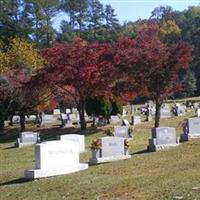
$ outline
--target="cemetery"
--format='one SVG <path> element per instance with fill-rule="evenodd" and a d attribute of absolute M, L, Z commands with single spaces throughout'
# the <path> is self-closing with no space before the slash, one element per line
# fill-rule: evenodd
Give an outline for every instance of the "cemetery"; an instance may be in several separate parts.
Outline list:
<path fill-rule="evenodd" d="M 200 39 L 199 34 L 200 4 L 196 1 L 144 1 L 72 0 L 9 0 L 0 0 L 0 200 L 178 200 L 200 200 L 200 55 Z"/>
<path fill-rule="evenodd" d="M 161 119 L 161 123 L 160 128 L 153 129 L 153 121 L 145 121 L 145 115 L 141 116 L 141 123 L 134 127 L 134 138 L 129 138 L 126 131 L 128 127 L 133 127 L 132 125 L 124 126 L 109 124 L 97 127 L 88 127 L 85 135 L 81 135 L 80 129 L 67 127 L 63 128 L 59 127 L 53 129 L 51 124 L 45 127 L 38 127 L 37 133 L 40 133 L 40 139 L 31 144 L 22 148 L 12 148 L 17 136 L 15 132 L 18 128 L 20 124 L 16 124 L 7 133 L 0 136 L 1 157 L 4 161 L 1 165 L 1 178 L 0 189 L 4 194 L 2 199 L 31 199 L 31 195 L 36 199 L 41 199 L 48 195 L 50 199 L 60 198 L 79 199 L 83 198 L 90 199 L 101 197 L 105 199 L 108 198 L 124 198 L 124 192 L 127 192 L 127 199 L 140 199 L 141 195 L 143 200 L 150 197 L 153 199 L 162 199 L 172 198 L 178 196 L 186 196 L 189 192 L 192 198 L 198 198 L 199 194 L 198 190 L 199 186 L 198 182 L 190 178 L 194 176 L 199 180 L 200 176 L 199 171 L 199 159 L 194 159 L 199 156 L 200 146 L 200 140 L 198 136 L 198 124 L 199 118 L 193 118 L 197 110 L 193 109 L 184 116 Z M 107 136 L 105 133 L 105 128 L 113 127 L 113 131 L 125 130 L 121 135 L 113 136 Z M 182 135 L 184 130 L 187 130 L 186 134 L 196 136 L 191 138 L 188 142 L 180 143 L 178 138 Z M 168 191 L 167 196 L 162 194 L 165 191 L 158 186 L 163 183 Z M 31 137 L 26 138 L 21 132 L 20 137 L 24 142 L 29 141 Z M 184 122 L 184 118 L 187 118 L 186 129 L 179 125 Z M 52 187 L 59 188 L 59 193 L 48 190 Z M 186 190 L 181 187 L 180 182 L 185 182 Z M 173 189 L 168 183 L 169 179 L 174 184 Z M 41 188 L 44 192 L 40 192 L 37 188 Z M 72 192 L 66 193 L 66 188 Z M 21 195 L 16 197 L 16 191 Z M 14 190 L 9 190 L 11 185 Z M 141 188 L 145 191 L 141 194 Z M 152 172 L 154 177 L 149 176 Z M 122 187 L 125 183 L 127 188 Z M 29 131 L 26 135 L 33 133 Z M 87 190 L 88 186 L 92 190 Z M 184 173 L 185 170 L 190 173 Z M 159 151 L 154 153 L 151 151 Z M 74 187 L 75 182 L 77 187 Z"/>

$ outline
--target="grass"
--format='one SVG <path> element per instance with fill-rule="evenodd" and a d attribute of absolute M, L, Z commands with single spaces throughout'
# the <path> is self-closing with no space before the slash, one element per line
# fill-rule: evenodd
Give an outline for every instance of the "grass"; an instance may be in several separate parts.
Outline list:
<path fill-rule="evenodd" d="M 150 130 L 153 126 L 153 122 L 144 122 L 135 126 L 134 131 L 135 136 L 131 144 L 130 153 L 132 155 L 131 159 L 98 165 L 92 166 L 87 170 L 67 175 L 48 178 L 37 181 L 26 181 L 23 177 L 24 170 L 33 168 L 34 164 L 34 146 L 18 149 L 12 147 L 17 136 L 18 127 L 15 127 L 1 134 L 0 139 L 0 200 L 58 200 L 62 199 L 67 200 L 130 200 L 134 199 L 139 200 L 169 200 L 181 198 L 185 200 L 200 200 L 200 139 L 193 140 L 171 149 L 153 153 L 149 153 L 146 151 L 150 134 Z M 86 147 L 87 151 L 81 155 L 81 161 L 86 162 L 90 157 L 90 143 L 95 138 L 105 136 L 104 131 L 107 127 L 96 129 L 89 128 L 86 137 Z M 52 129 L 45 129 L 41 130 L 42 140 L 50 140 L 56 138 L 57 135 L 70 132 L 76 132 L 78 129 L 64 129 L 54 128 Z M 179 136 L 182 128 L 178 125 L 185 117 L 175 117 L 170 119 L 164 119 L 160 122 L 162 126 L 170 126 L 175 127 Z M 185 116 L 189 117 L 194 115 L 194 110 Z"/>

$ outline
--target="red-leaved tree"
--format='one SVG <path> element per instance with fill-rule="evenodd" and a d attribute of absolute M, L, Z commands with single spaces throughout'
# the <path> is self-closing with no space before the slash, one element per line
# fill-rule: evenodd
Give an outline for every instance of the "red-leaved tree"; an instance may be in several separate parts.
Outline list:
<path fill-rule="evenodd" d="M 190 63 L 192 60 L 192 48 L 189 44 L 182 42 L 169 46 L 161 41 L 159 35 L 159 27 L 154 23 L 149 23 L 138 31 L 137 37 L 134 39 L 123 39 L 119 41 L 115 44 L 115 48 L 116 52 L 115 57 L 115 65 L 122 74 L 124 76 L 129 77 L 129 81 L 132 80 L 132 85 L 131 89 L 134 91 L 147 92 L 147 94 L 155 100 L 156 106 L 155 123 L 155 127 L 159 127 L 160 115 L 160 109 L 164 98 L 171 95 L 175 92 L 181 89 L 181 84 L 179 80 L 178 75 L 180 69 L 184 69 L 188 68 Z"/>
<path fill-rule="evenodd" d="M 42 56 L 47 60 L 47 66 L 43 69 L 40 81 L 46 82 L 53 87 L 59 89 L 67 95 L 72 97 L 78 109 L 80 120 L 81 128 L 82 130 L 86 129 L 86 124 L 84 114 L 87 97 L 109 95 L 111 91 L 111 87 L 109 86 L 113 78 L 112 74 L 114 73 L 113 60 L 113 55 L 112 46 L 108 44 L 101 44 L 95 43 L 91 44 L 87 44 L 80 39 L 76 39 L 73 43 L 69 44 L 55 44 L 52 48 L 43 49 L 41 52 Z"/>

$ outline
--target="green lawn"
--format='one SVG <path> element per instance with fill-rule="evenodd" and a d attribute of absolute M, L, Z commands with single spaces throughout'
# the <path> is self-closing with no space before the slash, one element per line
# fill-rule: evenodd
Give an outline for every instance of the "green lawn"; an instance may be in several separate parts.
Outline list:
<path fill-rule="evenodd" d="M 149 136 L 150 138 L 150 129 L 153 125 L 153 122 L 144 122 L 140 125 L 135 126 L 134 130 L 135 136 L 131 144 L 130 153 L 132 155 L 131 159 L 98 165 L 92 166 L 87 170 L 67 175 L 48 178 L 37 181 L 27 181 L 23 179 L 24 170 L 33 168 L 34 164 L 34 147 L 19 148 L 12 148 L 16 137 L 17 137 L 16 131 L 19 130 L 14 128 L 5 133 L 1 133 L 0 141 L 0 200 L 59 200 L 63 199 L 70 200 L 88 199 L 95 200 L 125 200 L 129 199 L 144 200 L 159 200 L 166 199 L 170 200 L 175 199 L 200 200 L 200 140 L 196 139 L 171 149 L 153 153 L 146 152 Z M 81 161 L 86 162 L 90 157 L 90 151 L 89 147 L 92 140 L 98 137 L 104 136 L 104 130 L 101 128 L 97 130 L 93 129 L 89 129 L 86 138 L 86 147 L 87 151 L 81 155 Z M 58 129 L 50 130 L 42 130 L 42 140 L 53 139 L 59 134 L 70 132 L 70 130 Z M 174 126 L 177 130 L 177 135 L 181 134 L 181 127 L 177 125 L 186 117 L 175 117 L 168 120 L 166 119 L 161 121 L 161 125 Z M 194 111 L 187 114 L 187 117 L 194 115 Z"/>

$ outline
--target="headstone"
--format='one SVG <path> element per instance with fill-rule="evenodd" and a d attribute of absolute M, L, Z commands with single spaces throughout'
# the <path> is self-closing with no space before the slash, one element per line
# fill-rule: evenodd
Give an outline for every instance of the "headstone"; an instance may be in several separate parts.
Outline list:
<path fill-rule="evenodd" d="M 73 125 L 71 120 L 69 118 L 69 114 L 61 114 L 61 119 L 63 128 L 64 127 L 74 127 L 74 125 Z"/>
<path fill-rule="evenodd" d="M 63 141 L 64 140 L 68 140 L 78 142 L 79 146 L 79 152 L 84 152 L 85 150 L 85 137 L 84 135 L 72 134 L 68 134 L 64 135 L 61 135 L 57 138 Z"/>
<path fill-rule="evenodd" d="M 29 146 L 37 143 L 40 142 L 40 138 L 39 133 L 35 132 L 21 132 L 19 135 L 19 137 L 16 142 L 15 145 L 16 146 L 20 148 L 25 146 Z"/>
<path fill-rule="evenodd" d="M 68 118 L 67 114 L 65 114 L 61 113 L 61 116 L 62 120 L 68 120 Z"/>
<path fill-rule="evenodd" d="M 132 124 L 135 125 L 142 123 L 141 122 L 141 117 L 139 116 L 133 116 L 132 119 Z"/>
<path fill-rule="evenodd" d="M 60 109 L 54 109 L 53 112 L 54 117 L 55 116 L 60 115 Z"/>
<path fill-rule="evenodd" d="M 49 114 L 46 114 L 42 115 L 42 124 L 41 125 L 52 123 L 55 123 L 56 121 L 56 119 L 53 115 Z"/>
<path fill-rule="evenodd" d="M 71 109 L 67 108 L 66 110 L 66 114 L 70 114 L 71 113 Z"/>
<path fill-rule="evenodd" d="M 77 114 L 78 112 L 77 108 L 72 108 L 72 112 L 73 114 Z"/>
<path fill-rule="evenodd" d="M 24 172 L 25 178 L 30 179 L 36 179 L 48 177 L 53 176 L 62 175 L 75 172 L 82 170 L 84 170 L 88 168 L 88 164 L 80 164 L 79 161 L 79 151 L 78 142 L 75 142 L 66 140 L 64 141 L 51 141 L 42 143 L 35 146 L 35 169 L 27 170 Z"/>
<path fill-rule="evenodd" d="M 197 109 L 199 108 L 199 103 L 197 102 L 194 103 L 194 108 Z"/>
<path fill-rule="evenodd" d="M 129 121 L 127 119 L 123 119 L 122 121 L 123 125 L 128 126 L 130 125 Z"/>
<path fill-rule="evenodd" d="M 114 126 L 114 136 L 119 137 L 129 138 L 130 137 L 129 132 L 129 127 L 127 126 Z"/>
<path fill-rule="evenodd" d="M 198 108 L 197 111 L 197 117 L 200 117 L 200 108 Z"/>
<path fill-rule="evenodd" d="M 160 114 L 160 118 L 170 118 L 171 116 L 171 111 L 169 107 L 167 106 L 162 108 L 161 107 Z"/>
<path fill-rule="evenodd" d="M 28 116 L 25 116 L 26 123 L 27 122 L 36 121 L 36 115 L 32 115 Z"/>
<path fill-rule="evenodd" d="M 148 150 L 151 151 L 157 151 L 168 148 L 173 147 L 179 145 L 179 140 L 180 139 L 176 138 L 176 132 L 175 128 L 171 127 L 160 127 L 156 128 L 153 128 L 152 131 L 152 139 L 149 139 L 149 143 Z"/>
<path fill-rule="evenodd" d="M 124 107 L 122 113 L 123 116 L 127 116 L 127 112 Z"/>
<path fill-rule="evenodd" d="M 176 106 L 176 114 L 177 116 L 181 116 L 185 115 L 186 111 L 186 106 L 178 104 L 180 105 Z"/>
<path fill-rule="evenodd" d="M 110 118 L 110 123 L 113 124 L 117 124 L 121 123 L 121 118 L 120 120 L 119 116 L 115 115 L 111 115 Z"/>
<path fill-rule="evenodd" d="M 14 115 L 12 119 L 13 121 L 13 123 L 19 123 L 20 121 L 20 116 L 18 115 Z"/>
<path fill-rule="evenodd" d="M 74 113 L 70 114 L 69 113 L 69 118 L 72 122 L 73 123 L 78 123 L 79 121 L 79 115 Z"/>
<path fill-rule="evenodd" d="M 191 138 L 200 138 L 200 118 L 196 117 L 197 118 L 191 118 L 187 119 L 186 124 L 186 126 L 184 128 L 184 132 L 185 133 L 181 134 L 181 141 L 187 141 Z"/>
<path fill-rule="evenodd" d="M 132 156 L 128 155 L 128 151 L 125 147 L 124 140 L 124 138 L 118 137 L 104 137 L 100 140 L 102 140 L 102 148 L 98 150 L 92 150 L 92 157 L 89 162 L 90 164 L 94 164 L 108 162 L 125 159 L 127 159 L 131 157 Z"/>

